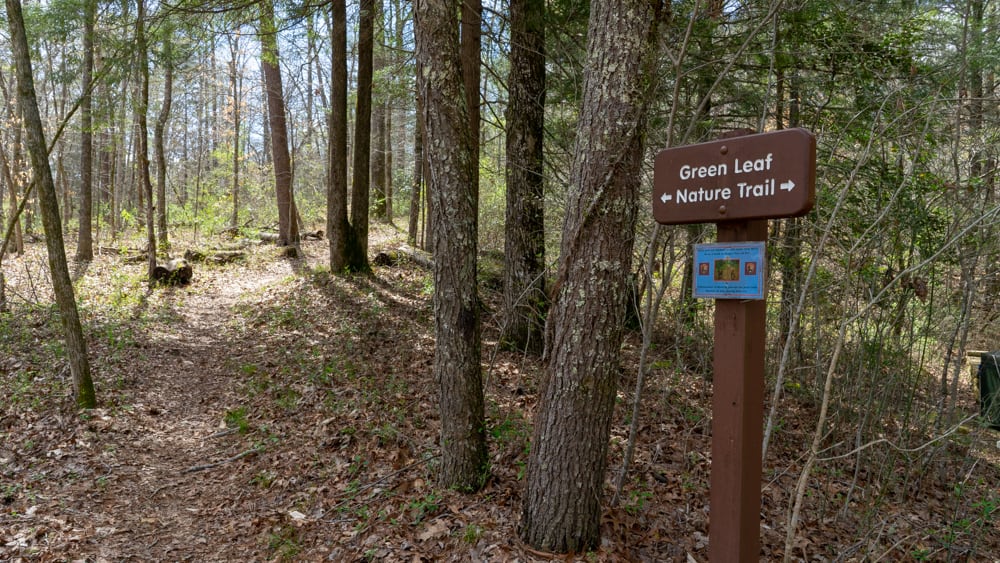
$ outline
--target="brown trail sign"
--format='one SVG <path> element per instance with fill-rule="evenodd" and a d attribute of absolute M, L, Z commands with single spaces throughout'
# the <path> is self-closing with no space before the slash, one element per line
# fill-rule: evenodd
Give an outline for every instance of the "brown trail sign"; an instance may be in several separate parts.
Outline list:
<path fill-rule="evenodd" d="M 797 128 L 753 135 L 737 136 L 700 144 L 663 150 L 656 157 L 654 166 L 653 213 L 656 221 L 663 224 L 716 222 L 719 243 L 767 242 L 767 219 L 805 215 L 815 203 L 815 137 L 807 130 Z M 710 503 L 709 560 L 714 563 L 758 562 L 760 550 L 761 465 L 766 317 L 766 301 L 718 297 L 716 302 L 712 420 L 712 458 Z M 741 269 L 737 263 L 734 270 L 737 280 L 725 275 L 716 278 L 720 285 L 739 281 Z M 707 261 L 702 266 L 707 276 L 713 265 Z M 757 261 L 753 269 L 745 268 L 746 274 L 757 273 Z"/>
<path fill-rule="evenodd" d="M 764 218 L 792 217 L 805 214 L 811 209 L 815 199 L 815 137 L 807 129 L 795 128 L 760 134 L 737 137 L 663 150 L 654 159 L 653 215 L 656 221 L 663 224 L 701 223 Z"/>

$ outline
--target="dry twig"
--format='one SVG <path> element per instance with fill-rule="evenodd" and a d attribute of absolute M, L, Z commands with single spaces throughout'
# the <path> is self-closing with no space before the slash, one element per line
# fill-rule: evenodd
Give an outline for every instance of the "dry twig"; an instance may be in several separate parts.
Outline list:
<path fill-rule="evenodd" d="M 184 469 L 181 473 L 183 474 L 206 470 L 210 469 L 235 461 L 254 454 L 259 453 L 264 449 L 260 447 L 255 447 L 223 460 L 217 462 L 201 465 L 194 466 Z"/>

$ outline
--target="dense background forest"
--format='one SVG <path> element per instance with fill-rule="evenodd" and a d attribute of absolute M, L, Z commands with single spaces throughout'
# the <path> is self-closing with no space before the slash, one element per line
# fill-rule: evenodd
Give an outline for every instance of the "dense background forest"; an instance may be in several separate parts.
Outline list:
<path fill-rule="evenodd" d="M 0 38 L 0 383 L 6 400 L 0 414 L 0 559 L 49 560 L 65 556 L 235 559 L 546 559 L 552 551 L 605 560 L 702 560 L 706 557 L 713 302 L 691 299 L 691 244 L 715 240 L 713 225 L 658 226 L 649 205 L 655 152 L 741 130 L 809 129 L 817 136 L 817 204 L 807 216 L 769 222 L 762 558 L 768 560 L 986 560 L 1000 549 L 1000 436 L 982 421 L 974 375 L 979 352 L 1000 348 L 1000 198 L 998 192 L 1000 7 L 990 0 L 948 2 L 892 1 L 590 2 L 574 0 L 475 2 L 118 2 L 63 0 L 24 3 L 23 22 L 65 248 L 55 253 L 41 176 L 32 161 L 32 121 L 23 96 L 12 0 Z M 544 473 L 554 455 L 585 468 L 593 494 L 565 493 L 579 521 L 555 524 L 542 496 L 557 495 L 561 477 Z M 194 282 L 182 288 L 146 283 L 187 250 Z M 81 310 L 83 359 L 63 323 L 73 303 Z M 70 304 L 61 299 L 54 253 L 73 271 Z M 91 370 L 99 409 L 76 412 Z M 215 510 L 193 508 L 210 526 L 183 512 L 202 495 L 219 500 Z M 580 411 L 577 430 L 557 425 L 566 411 Z M 570 394 L 575 370 L 594 374 Z M 229 498 L 247 519 L 219 512 Z"/>

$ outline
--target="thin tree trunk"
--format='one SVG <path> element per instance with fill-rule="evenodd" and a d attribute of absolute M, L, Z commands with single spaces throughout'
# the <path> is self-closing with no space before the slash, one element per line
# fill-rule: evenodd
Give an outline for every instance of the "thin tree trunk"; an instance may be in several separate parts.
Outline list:
<path fill-rule="evenodd" d="M 166 174 L 165 141 L 164 136 L 170 114 L 172 103 L 173 71 L 171 30 L 166 28 L 163 49 L 165 71 L 163 100 L 160 112 L 154 126 L 154 140 L 156 161 L 157 193 L 157 223 L 160 249 L 165 252 L 169 250 L 167 215 L 166 184 Z"/>
<path fill-rule="evenodd" d="M 68 224 L 72 217 L 72 202 L 70 186 L 65 167 L 65 142 L 61 138 L 58 143 L 59 148 L 56 155 L 56 174 L 57 182 L 63 201 L 63 215 L 62 224 Z"/>
<path fill-rule="evenodd" d="M 386 152 L 385 133 L 386 107 L 384 103 L 380 102 L 374 105 L 372 115 L 372 130 L 371 135 L 374 140 L 374 146 L 371 152 L 371 185 L 373 198 L 371 214 L 377 220 L 384 221 L 387 215 L 386 210 L 386 165 L 385 156 Z"/>
<path fill-rule="evenodd" d="M 804 262 L 802 258 L 802 219 L 792 218 L 784 221 L 781 268 L 782 276 L 781 304 L 779 311 L 779 332 L 780 346 L 783 350 L 786 343 L 791 346 L 790 355 L 795 358 L 802 352 L 800 331 L 791 331 L 793 324 L 791 320 L 798 294 L 802 291 L 804 272 Z M 788 125 L 793 128 L 800 126 L 799 85 L 797 69 L 793 68 L 789 91 L 789 116 Z M 800 30 L 792 29 L 789 36 L 800 37 Z M 799 61 L 795 56 L 792 61 L 797 66 Z"/>
<path fill-rule="evenodd" d="M 314 64 L 318 58 L 316 55 L 316 37 L 315 26 L 316 12 L 310 12 L 306 19 L 306 37 L 307 41 L 306 58 L 307 62 L 306 71 L 307 75 L 306 80 L 306 124 L 305 143 L 312 143 L 313 132 L 314 94 L 316 90 L 314 84 Z"/>
<path fill-rule="evenodd" d="M 175 188 L 179 204 L 182 209 L 187 209 L 188 193 L 188 184 L 191 158 L 190 157 L 190 150 L 189 135 L 187 134 L 190 130 L 187 125 L 189 121 L 190 104 L 186 103 L 182 105 L 183 111 L 181 121 L 184 125 L 184 132 L 181 139 L 181 175 L 178 188 Z"/>
<path fill-rule="evenodd" d="M 371 214 L 376 220 L 385 221 L 387 217 L 386 208 L 387 191 L 386 184 L 386 146 L 385 142 L 386 120 L 388 105 L 384 95 L 379 95 L 373 102 L 371 120 L 371 136 L 375 142 L 370 156 L 371 188 L 373 198 Z M 372 2 L 373 11 L 372 16 L 374 25 L 373 48 L 373 76 L 381 76 L 385 73 L 386 65 L 386 58 L 384 46 L 384 30 L 382 1 Z"/>
<path fill-rule="evenodd" d="M 385 162 L 385 219 L 387 223 L 392 224 L 394 219 L 393 204 L 393 153 L 392 130 L 393 125 L 392 118 L 392 105 L 387 102 L 385 119 L 386 123 L 384 132 L 385 138 L 383 142 Z"/>
<path fill-rule="evenodd" d="M 13 243 L 13 253 L 19 255 L 23 255 L 24 251 L 24 246 L 23 235 L 21 227 L 20 214 L 14 213 L 8 220 L 7 228 L 11 233 L 11 239 Z M 10 176 L 9 167 L 5 167 L 5 172 L 8 176 L 8 193 L 11 209 L 18 208 L 17 185 Z"/>
<path fill-rule="evenodd" d="M 19 255 L 24 254 L 24 245 L 19 211 L 13 211 L 23 207 L 26 202 L 18 203 L 18 183 L 15 177 L 13 167 L 16 161 L 8 155 L 5 145 L 0 141 L 0 169 L 2 169 L 3 179 L 7 187 L 7 195 L 12 212 L 5 225 L 6 232 L 10 233 L 10 238 L 13 243 L 13 252 Z M 4 86 L 4 95 L 8 104 L 6 114 L 7 122 L 14 123 L 13 118 L 14 113 L 9 93 Z M 0 74 L 0 85 L 4 76 Z M 0 262 L 4 254 L 0 253 Z M 9 244 L 6 238 L 3 243 Z"/>
<path fill-rule="evenodd" d="M 416 246 L 420 245 L 419 227 L 421 214 L 421 206 L 424 178 L 423 180 L 424 157 L 423 152 L 424 142 L 423 103 L 418 90 L 416 98 L 416 111 L 417 111 L 413 142 L 414 159 L 413 166 L 413 178 L 408 221 L 408 242 L 412 245 Z"/>
<path fill-rule="evenodd" d="M 461 0 L 461 23 L 460 27 L 461 35 L 461 67 L 470 132 L 470 152 L 472 156 L 473 164 L 472 176 L 471 180 L 478 193 L 479 186 L 480 120 L 481 39 L 482 31 L 482 0 Z"/>
<path fill-rule="evenodd" d="M 137 55 L 139 70 L 139 96 L 136 109 L 137 145 L 136 149 L 139 168 L 139 188 L 144 195 L 146 201 L 145 212 L 148 252 L 148 279 L 151 285 L 154 281 L 154 274 L 157 263 L 157 247 L 154 226 L 154 214 L 153 193 L 150 175 L 150 170 L 148 142 L 147 114 L 149 98 L 149 69 L 148 52 L 145 31 L 145 20 L 146 16 L 144 0 L 138 0 L 136 31 Z"/>
<path fill-rule="evenodd" d="M 80 198 L 79 231 L 76 257 L 78 261 L 89 261 L 93 259 L 93 149 L 93 130 L 91 85 L 94 66 L 94 30 L 96 15 L 97 0 L 85 0 L 84 5 L 83 64 L 81 80 L 82 96 L 80 105 L 81 117 Z"/>
<path fill-rule="evenodd" d="M 270 121 L 266 75 L 263 66 L 261 68 L 261 89 L 263 97 L 262 110 L 262 135 L 263 139 L 262 143 L 265 148 L 263 152 L 262 166 L 267 166 L 272 162 L 271 145 Z"/>
<path fill-rule="evenodd" d="M 129 182 L 125 204 L 136 209 L 136 215 L 144 220 L 146 207 L 145 200 L 145 189 L 138 180 L 139 154 L 139 128 L 138 121 L 140 117 L 133 106 L 131 118 L 132 135 L 129 136 L 129 149 L 132 159 L 129 169 Z M 140 87 L 136 78 L 135 90 L 132 97 L 136 104 L 141 97 Z M 134 64 L 138 70 L 139 62 L 136 60 Z M 123 161 L 128 162 L 127 158 L 123 156 Z"/>
<path fill-rule="evenodd" d="M 506 177 L 505 251 L 504 286 L 505 343 L 514 349 L 540 353 L 544 344 L 543 327 L 548 301 L 545 291 L 544 270 L 545 266 L 543 163 L 543 137 L 545 93 L 545 0 L 512 0 L 510 6 L 511 31 L 510 75 L 508 80 L 509 103 L 506 115 L 507 130 L 506 143 L 507 158 Z"/>
<path fill-rule="evenodd" d="M 25 125 L 22 105 L 19 103 L 14 106 L 15 113 L 12 118 L 15 124 L 12 144 L 13 150 L 11 161 L 12 165 L 12 173 L 19 178 L 23 178 L 26 171 L 24 167 L 24 149 Z M 23 218 L 17 222 L 15 235 L 20 243 L 17 254 L 25 253 L 24 238 L 32 234 L 32 226 L 33 222 L 31 198 L 29 196 L 30 186 L 24 186 L 21 196 L 24 201 L 24 210 L 21 215 Z"/>
<path fill-rule="evenodd" d="M 73 382 L 75 401 L 80 408 L 92 408 L 96 406 L 96 398 L 90 372 L 90 367 L 66 257 L 60 221 L 57 197 L 48 158 L 48 152 L 34 89 L 29 51 L 20 4 L 19 0 L 5 0 L 11 45 L 17 69 L 18 91 L 27 129 L 27 138 L 34 176 L 38 189 L 50 271 L 55 295 L 66 340 L 66 351 Z"/>
<path fill-rule="evenodd" d="M 670 235 L 667 244 L 660 244 L 661 225 L 657 224 L 654 228 L 647 249 L 648 254 L 643 273 L 646 291 L 640 293 L 644 298 L 641 320 L 642 342 L 629 426 L 629 434 L 621 468 L 615 481 L 615 490 L 612 500 L 613 507 L 619 504 L 633 458 L 640 427 L 642 401 L 646 377 L 650 369 L 649 355 L 653 345 L 652 340 L 662 301 L 667 289 L 673 286 L 677 256 L 676 245 L 673 238 L 678 231 L 674 230 Z M 659 286 L 655 279 L 659 272 Z M 657 264 L 663 265 L 657 273 Z"/>
<path fill-rule="evenodd" d="M 233 34 L 230 39 L 230 51 L 231 57 L 229 65 L 233 113 L 233 168 L 231 188 L 232 196 L 232 210 L 231 225 L 234 229 L 239 226 L 239 216 L 240 156 L 240 131 L 241 119 L 240 108 L 242 101 L 241 87 L 242 83 L 242 75 L 237 72 L 237 60 L 239 53 L 239 34 Z"/>

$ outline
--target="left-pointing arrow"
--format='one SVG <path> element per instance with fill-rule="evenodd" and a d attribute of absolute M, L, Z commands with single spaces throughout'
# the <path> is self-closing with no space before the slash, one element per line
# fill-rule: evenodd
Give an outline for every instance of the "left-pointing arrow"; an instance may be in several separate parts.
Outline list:
<path fill-rule="evenodd" d="M 660 197 L 661 202 L 665 204 L 672 199 L 672 197 L 665 193 Z"/>

